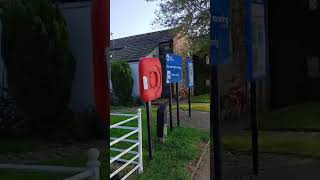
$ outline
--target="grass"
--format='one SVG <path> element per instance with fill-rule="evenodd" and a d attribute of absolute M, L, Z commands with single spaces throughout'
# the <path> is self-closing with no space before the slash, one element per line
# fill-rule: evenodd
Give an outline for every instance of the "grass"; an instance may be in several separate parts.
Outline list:
<path fill-rule="evenodd" d="M 69 176 L 53 173 L 35 172 L 20 172 L 8 170 L 1 170 L 0 173 L 0 179 L 7 180 L 20 180 L 24 179 L 41 180 L 45 179 L 46 180 L 60 180 L 65 178 Z"/>
<path fill-rule="evenodd" d="M 0 154 L 15 153 L 24 153 L 33 151 L 37 150 L 41 148 L 41 144 L 43 144 L 44 143 L 36 140 L 26 140 L 8 139 L 0 139 Z"/>
<path fill-rule="evenodd" d="M 58 180 L 63 179 L 69 177 L 70 177 L 74 174 L 57 173 L 39 172 L 24 171 L 6 170 L 0 170 L 0 179 L 20 180 L 22 179 L 43 180 L 43 179 L 48 180 Z M 87 158 L 87 152 L 83 152 L 81 153 L 75 154 L 71 157 L 67 158 L 64 158 L 52 159 L 41 162 L 38 164 L 45 165 L 67 166 L 85 167 L 86 166 Z M 106 155 L 100 154 L 100 158 L 99 159 L 101 163 L 100 176 L 102 180 L 107 180 L 107 176 L 106 174 L 109 168 L 108 163 L 106 163 L 105 159 Z M 102 153 L 107 151 L 101 150 L 99 151 Z"/>
<path fill-rule="evenodd" d="M 175 128 L 171 133 L 170 131 L 167 139 L 164 144 L 160 144 L 154 139 L 153 138 L 155 152 L 153 161 L 149 161 L 148 157 L 147 140 L 147 125 L 146 114 L 144 110 L 142 111 L 143 137 L 143 145 L 144 173 L 138 179 L 156 179 L 190 179 L 190 173 L 187 168 L 188 164 L 197 157 L 200 152 L 198 146 L 200 142 L 208 140 L 209 136 L 208 133 L 193 129 L 189 128 Z M 156 110 L 155 107 L 152 111 L 153 122 L 152 133 L 154 138 L 156 137 Z M 129 131 L 125 132 L 116 130 L 111 130 L 111 136 L 118 137 L 127 133 Z M 120 121 L 124 119 L 124 118 L 114 116 L 111 118 L 112 124 Z M 114 147 L 121 148 L 125 148 L 129 147 L 129 143 L 119 143 Z M 137 126 L 136 122 L 130 122 L 125 125 L 132 126 Z M 123 157 L 128 160 L 134 156 L 127 155 Z M 129 138 L 132 139 L 137 139 L 136 135 Z M 111 153 L 112 156 L 114 156 L 118 153 Z"/>
<path fill-rule="evenodd" d="M 192 97 L 191 102 L 191 109 L 196 111 L 200 111 L 209 112 L 210 110 L 210 99 L 209 94 L 203 94 L 205 95 L 194 96 Z M 189 110 L 189 106 L 188 103 L 183 103 L 181 104 L 180 105 L 180 109 L 185 111 Z M 176 108 L 176 106 L 173 106 L 173 108 Z"/>
<path fill-rule="evenodd" d="M 202 94 L 204 95 L 194 96 L 193 96 L 191 100 L 193 104 L 194 103 L 210 103 L 210 98 L 209 94 Z"/>
<path fill-rule="evenodd" d="M 312 158 L 320 158 L 320 144 L 319 140 L 320 136 L 320 133 L 301 133 L 293 132 L 287 133 L 261 132 L 259 138 L 259 152 L 269 153 L 284 154 L 300 156 Z M 248 134 L 242 134 L 244 135 L 232 136 L 227 136 L 223 138 L 223 145 L 226 150 L 238 151 L 251 152 L 251 136 Z"/>
<path fill-rule="evenodd" d="M 191 105 L 191 109 L 194 110 L 199 111 L 210 112 L 210 104 L 208 103 L 192 103 Z M 189 105 L 185 103 L 184 103 L 180 105 L 180 109 L 184 111 L 188 111 L 189 109 Z M 175 109 L 175 106 L 174 107 Z"/>
<path fill-rule="evenodd" d="M 311 102 L 309 103 L 301 104 L 289 107 L 284 109 L 262 114 L 258 117 L 259 121 L 259 127 L 260 129 L 269 130 L 271 129 L 276 130 L 320 130 L 320 103 L 318 102 Z"/>
<path fill-rule="evenodd" d="M 190 128 L 175 128 L 170 134 L 168 138 L 165 143 L 161 145 L 157 144 L 154 156 L 154 159 L 147 164 L 144 172 L 139 179 L 143 180 L 147 180 L 151 179 L 156 180 L 181 180 L 190 179 L 191 175 L 188 169 L 189 163 L 193 161 L 199 155 L 200 151 L 198 146 L 201 142 L 205 142 L 209 138 L 207 133 L 197 130 Z"/>
<path fill-rule="evenodd" d="M 41 150 L 43 150 L 45 142 L 34 140 L 28 140 L 6 139 L 1 139 L 0 148 L 0 154 L 16 153 L 19 154 Z M 48 180 L 52 180 L 63 179 L 72 176 L 73 174 L 56 173 L 40 172 L 26 171 L 4 170 L 0 170 L 0 179 L 8 179 L 16 180 L 25 179 L 41 180 L 43 179 Z M 46 165 L 69 166 L 78 166 L 82 167 L 86 166 L 87 156 L 87 151 L 83 152 L 80 152 L 76 154 L 72 155 L 72 157 L 66 158 L 62 158 L 52 159 L 37 163 L 37 164 L 42 165 Z M 106 173 L 109 168 L 108 163 L 105 163 L 104 157 L 106 156 L 101 153 L 107 152 L 104 150 L 100 150 L 100 162 L 102 162 L 101 167 L 101 180 L 107 180 Z"/>
<path fill-rule="evenodd" d="M 264 130 L 275 130 L 298 131 L 320 131 L 320 102 L 311 102 L 307 103 L 290 106 L 289 107 L 271 112 L 262 113 L 258 114 L 259 129 Z M 202 95 L 193 97 L 191 107 L 192 110 L 202 111 L 206 112 L 210 112 L 209 95 L 205 94 L 207 95 Z M 190 108 L 187 103 L 184 103 L 179 106 L 182 110 L 186 111 Z"/>

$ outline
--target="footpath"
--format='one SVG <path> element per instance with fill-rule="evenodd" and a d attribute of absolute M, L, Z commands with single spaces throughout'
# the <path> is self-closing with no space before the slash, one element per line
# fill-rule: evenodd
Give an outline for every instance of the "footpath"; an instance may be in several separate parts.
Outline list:
<path fill-rule="evenodd" d="M 259 169 L 259 176 L 255 177 L 251 175 L 252 169 L 252 158 L 250 154 L 243 152 L 226 152 L 225 150 L 223 160 L 224 164 L 223 169 L 223 179 L 226 180 L 320 180 L 320 160 L 316 159 L 302 158 L 290 155 L 285 155 L 265 153 L 259 153 L 259 160 L 260 164 Z M 180 121 L 182 126 L 191 127 L 201 129 L 206 131 L 210 131 L 210 116 L 208 112 L 192 111 L 192 118 L 188 118 L 188 112 L 180 110 Z M 210 149 L 204 150 L 205 154 L 202 158 L 201 162 L 193 178 L 195 180 L 210 180 Z M 242 127 L 246 127 L 248 122 L 228 122 L 223 124 L 222 131 L 223 135 L 232 133 L 235 134 L 243 131 Z M 173 122 L 176 123 L 176 112 L 173 110 Z"/>

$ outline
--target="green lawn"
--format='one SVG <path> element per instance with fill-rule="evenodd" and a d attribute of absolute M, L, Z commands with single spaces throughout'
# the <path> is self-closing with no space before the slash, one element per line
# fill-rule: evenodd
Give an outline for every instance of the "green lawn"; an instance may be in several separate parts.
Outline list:
<path fill-rule="evenodd" d="M 144 180 L 184 180 L 191 179 L 191 174 L 188 170 L 188 165 L 199 157 L 201 151 L 199 148 L 199 143 L 207 141 L 209 137 L 208 133 L 197 130 L 190 128 L 175 128 L 170 134 L 166 142 L 161 145 L 157 144 L 155 150 L 154 159 L 146 164 L 145 165 L 145 171 L 139 179 Z"/>
<path fill-rule="evenodd" d="M 43 180 L 61 180 L 67 177 L 69 176 L 54 173 L 34 172 L 20 172 L 8 170 L 0 170 L 0 179 L 5 180 Z"/>
<path fill-rule="evenodd" d="M 38 150 L 42 148 L 41 144 L 45 143 L 37 140 L 26 140 L 8 139 L 0 139 L 0 154 L 13 153 L 23 153 Z"/>
<path fill-rule="evenodd" d="M 309 102 L 311 103 L 307 103 L 288 107 L 284 109 L 262 114 L 258 117 L 259 121 L 259 128 L 262 129 L 267 130 L 271 129 L 276 130 L 320 130 L 320 103 L 318 102 Z"/>
<path fill-rule="evenodd" d="M 2 139 L 0 145 L 0 154 L 15 153 L 20 154 L 34 151 L 45 150 L 44 142 L 39 141 L 35 140 L 27 140 L 5 139 L 7 140 Z M 73 174 L 54 173 L 40 172 L 23 171 L 7 170 L 0 170 L 0 179 L 7 180 L 5 179 L 16 180 L 28 179 L 37 180 L 43 180 L 41 179 L 50 180 L 59 180 L 68 177 L 72 176 Z M 46 165 L 69 166 L 76 166 L 85 167 L 87 159 L 87 151 L 83 152 L 80 152 L 76 154 L 72 155 L 72 157 L 67 158 L 60 158 L 52 159 L 37 163 L 37 164 L 42 165 Z M 101 168 L 101 179 L 106 180 L 107 178 L 105 173 L 109 169 L 107 164 L 104 159 L 105 155 L 103 155 L 106 151 L 102 149 L 100 151 L 100 162 L 102 163 Z"/>
<path fill-rule="evenodd" d="M 194 103 L 210 103 L 210 98 L 209 94 L 203 94 L 205 95 L 194 96 L 191 98 L 191 102 Z"/>
<path fill-rule="evenodd" d="M 262 152 L 268 153 L 287 154 L 307 157 L 316 158 L 320 158 L 320 144 L 319 140 L 320 136 L 320 133 L 300 133 L 294 132 L 286 133 L 264 132 L 260 132 L 259 141 L 259 151 Z M 251 138 L 250 134 L 242 134 L 244 135 L 231 136 L 227 136 L 223 137 L 223 143 L 225 150 L 242 151 L 247 152 L 251 151 Z"/>
<path fill-rule="evenodd" d="M 190 173 L 187 168 L 188 164 L 197 158 L 201 151 L 198 147 L 201 141 L 205 142 L 210 137 L 208 133 L 193 129 L 189 128 L 176 128 L 171 132 L 167 132 L 169 133 L 168 138 L 165 143 L 161 145 L 154 139 L 154 144 L 155 150 L 154 158 L 151 162 L 148 158 L 147 139 L 147 131 L 146 114 L 144 110 L 142 111 L 143 137 L 143 145 L 144 149 L 143 153 L 144 165 L 144 173 L 139 179 L 183 179 L 190 179 Z M 156 138 L 156 110 L 154 107 L 152 113 L 153 126 L 152 131 L 153 137 Z M 111 130 L 111 136 L 118 137 L 127 133 L 122 130 Z M 121 118 L 113 116 L 111 119 L 111 125 L 122 120 L 126 118 Z M 127 143 L 119 143 L 114 146 L 120 148 L 126 148 L 131 145 Z M 136 122 L 130 122 L 125 125 L 132 126 L 137 126 Z M 123 156 L 125 159 L 129 159 L 133 157 L 132 155 Z M 137 137 L 133 135 L 130 139 L 136 139 Z M 114 157 L 117 153 L 111 153 Z"/>
<path fill-rule="evenodd" d="M 320 102 L 310 102 L 307 103 L 291 106 L 283 109 L 270 112 L 262 113 L 258 114 L 258 121 L 259 129 L 264 130 L 285 130 L 302 131 L 300 130 L 307 131 L 320 131 Z M 193 101 L 192 100 L 191 109 L 194 110 L 208 112 L 210 112 L 210 103 L 199 103 L 201 102 L 205 102 L 205 97 L 210 98 L 206 95 L 193 97 L 197 100 Z M 187 103 L 180 104 L 180 109 L 187 111 L 189 107 Z M 177 106 L 173 106 L 174 108 Z"/>
<path fill-rule="evenodd" d="M 193 110 L 200 111 L 209 112 L 210 110 L 210 103 L 192 103 L 191 105 L 191 109 Z M 186 103 L 184 103 L 180 105 L 180 109 L 185 111 L 189 110 L 189 105 Z M 175 106 L 174 107 L 175 109 Z"/>

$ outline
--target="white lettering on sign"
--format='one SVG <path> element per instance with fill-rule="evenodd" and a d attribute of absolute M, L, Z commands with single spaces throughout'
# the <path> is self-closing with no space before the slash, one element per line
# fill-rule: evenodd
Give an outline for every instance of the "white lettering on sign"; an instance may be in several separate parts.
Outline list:
<path fill-rule="evenodd" d="M 166 56 L 167 61 L 174 61 L 174 58 L 172 57 L 168 54 Z"/>
<path fill-rule="evenodd" d="M 227 26 L 229 25 L 229 18 L 224 16 L 213 16 L 212 19 L 213 22 L 216 23 L 223 24 Z"/>
<path fill-rule="evenodd" d="M 179 66 L 173 66 L 167 65 L 167 69 L 176 69 L 180 70 L 183 69 Z"/>
<path fill-rule="evenodd" d="M 143 84 L 144 90 L 148 90 L 148 77 L 144 76 L 143 77 Z"/>

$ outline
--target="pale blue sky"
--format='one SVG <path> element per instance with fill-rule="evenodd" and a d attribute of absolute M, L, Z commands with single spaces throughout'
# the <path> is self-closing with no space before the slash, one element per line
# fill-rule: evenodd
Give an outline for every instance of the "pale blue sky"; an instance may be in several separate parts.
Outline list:
<path fill-rule="evenodd" d="M 112 39 L 135 35 L 150 32 L 156 31 L 164 29 L 156 25 L 151 25 L 155 17 L 155 12 L 158 7 L 156 2 L 147 2 L 144 0 L 110 0 L 111 7 L 110 26 L 111 33 L 113 33 Z"/>

